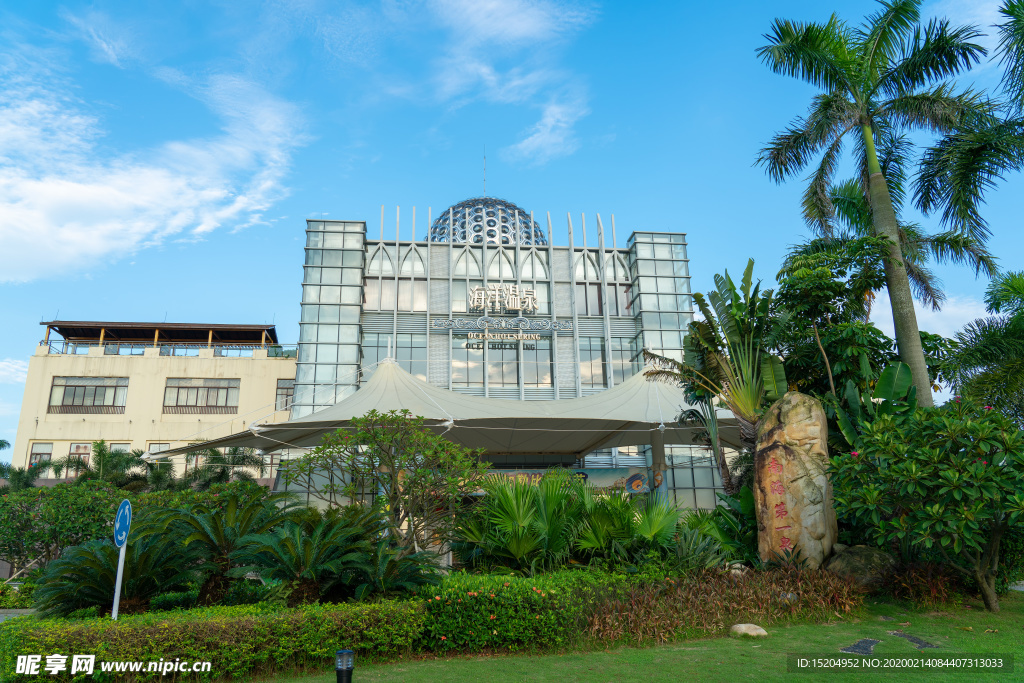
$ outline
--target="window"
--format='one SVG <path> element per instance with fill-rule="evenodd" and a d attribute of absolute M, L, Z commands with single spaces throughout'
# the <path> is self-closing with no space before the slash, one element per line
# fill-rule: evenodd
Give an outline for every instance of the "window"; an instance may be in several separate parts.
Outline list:
<path fill-rule="evenodd" d="M 467 249 L 457 259 L 453 271 L 453 277 L 482 277 L 482 272 L 479 261 L 472 251 Z"/>
<path fill-rule="evenodd" d="M 392 350 L 392 355 L 403 369 L 420 379 L 426 380 L 427 343 L 427 334 L 407 334 L 367 333 L 363 335 L 362 378 L 364 384 L 371 375 L 377 363 L 388 355 L 388 343 L 391 338 Z"/>
<path fill-rule="evenodd" d="M 125 405 L 128 382 L 128 378 L 100 377 L 53 377 L 48 413 L 71 414 L 123 414 Z"/>
<path fill-rule="evenodd" d="M 498 249 L 492 258 L 488 267 L 488 278 L 492 279 L 507 280 L 515 279 L 515 269 L 511 259 L 504 249 Z"/>
<path fill-rule="evenodd" d="M 601 283 L 593 283 L 585 284 L 579 283 L 574 286 L 576 286 L 576 306 L 578 315 L 586 315 L 597 316 L 602 315 L 602 308 Z"/>
<path fill-rule="evenodd" d="M 281 379 L 277 380 L 276 409 L 278 411 L 288 410 L 291 405 L 294 393 L 294 379 Z"/>
<path fill-rule="evenodd" d="M 238 404 L 240 379 L 174 378 L 168 378 L 165 391 L 163 412 L 167 414 L 200 414 L 204 413 L 225 414 L 238 413 Z"/>
<path fill-rule="evenodd" d="M 92 447 L 92 443 L 71 443 L 69 450 L 69 457 L 78 457 L 84 464 L 88 465 Z"/>
<path fill-rule="evenodd" d="M 147 451 L 152 454 L 158 453 L 166 451 L 170 449 L 170 443 L 164 442 L 155 442 L 149 444 Z"/>
<path fill-rule="evenodd" d="M 484 384 L 483 365 L 483 341 L 470 340 L 464 335 L 452 335 L 452 372 L 451 376 L 452 386 L 464 388 L 477 387 L 482 388 Z"/>
<path fill-rule="evenodd" d="M 550 338 L 543 338 L 537 341 L 523 342 L 523 370 L 525 387 L 552 387 L 552 343 Z"/>
<path fill-rule="evenodd" d="M 127 453 L 131 451 L 131 443 L 110 443 L 109 448 L 110 452 L 118 452 Z"/>
<path fill-rule="evenodd" d="M 488 372 L 488 383 L 490 388 L 501 387 L 518 387 L 518 376 L 519 364 L 518 360 L 519 348 L 519 342 L 513 341 L 506 342 L 496 341 L 481 342 L 481 344 L 485 343 L 489 346 L 486 351 L 486 360 Z"/>
<path fill-rule="evenodd" d="M 45 462 L 52 459 L 53 447 L 53 443 L 33 443 L 31 446 L 28 463 L 29 467 L 35 466 L 41 462 Z"/>
<path fill-rule="evenodd" d="M 610 361 L 612 365 L 613 382 L 616 386 L 621 383 L 636 372 L 637 368 L 634 363 L 635 349 L 634 339 L 628 338 L 613 337 L 611 340 Z"/>
<path fill-rule="evenodd" d="M 601 388 L 606 386 L 603 368 L 604 352 L 604 339 L 600 337 L 579 337 L 579 349 L 581 386 L 585 388 Z"/>

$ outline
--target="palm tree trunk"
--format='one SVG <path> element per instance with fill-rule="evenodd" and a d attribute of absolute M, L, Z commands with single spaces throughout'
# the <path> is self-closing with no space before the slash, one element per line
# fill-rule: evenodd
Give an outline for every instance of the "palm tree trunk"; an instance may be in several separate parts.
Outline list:
<path fill-rule="evenodd" d="M 921 342 L 907 270 L 904 266 L 899 241 L 898 223 L 886 181 L 881 170 L 874 144 L 871 125 L 863 125 L 862 130 L 866 151 L 869 176 L 868 187 L 874 229 L 876 234 L 888 238 L 889 255 L 884 261 L 887 288 L 891 304 L 896 340 L 901 361 L 910 367 L 919 405 L 929 407 L 933 405 L 930 380 Z"/>

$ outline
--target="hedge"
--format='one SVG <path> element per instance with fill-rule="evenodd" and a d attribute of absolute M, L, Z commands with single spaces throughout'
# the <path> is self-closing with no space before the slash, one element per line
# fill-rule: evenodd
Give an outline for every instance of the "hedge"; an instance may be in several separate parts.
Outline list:
<path fill-rule="evenodd" d="M 370 659 L 389 659 L 410 653 L 415 639 L 422 631 L 425 614 L 421 600 L 361 604 L 311 605 L 288 610 L 273 608 L 266 604 L 211 608 L 121 617 L 116 623 L 108 619 L 39 619 L 25 616 L 0 623 L 0 680 L 33 680 L 37 677 L 15 675 L 17 655 L 57 653 L 68 656 L 76 654 L 96 654 L 97 672 L 101 661 L 136 661 L 183 660 L 212 662 L 211 673 L 194 675 L 205 680 L 223 677 L 248 679 L 255 676 L 310 667 L 325 668 L 337 649 L 349 648 Z M 137 681 L 164 677 L 157 673 L 134 674 Z M 45 676 L 49 680 L 71 680 L 66 671 L 58 676 Z M 118 680 L 131 679 L 130 674 L 118 675 Z"/>
<path fill-rule="evenodd" d="M 194 678 L 250 678 L 282 671 L 327 669 L 336 649 L 351 648 L 362 658 L 388 660 L 417 653 L 547 651 L 625 643 L 650 644 L 695 635 L 715 635 L 741 620 L 766 625 L 792 619 L 830 620 L 844 615 L 861 603 L 861 594 L 852 581 L 827 572 L 779 570 L 753 572 L 738 579 L 715 569 L 675 578 L 652 574 L 629 575 L 570 569 L 533 578 L 457 573 L 447 576 L 441 585 L 407 601 L 314 605 L 285 610 L 265 603 L 126 616 L 115 622 L 105 619 L 54 619 L 18 618 L 0 624 L 0 681 L 13 678 L 17 654 L 96 654 L 96 661 L 212 661 L 212 671 Z M 160 675 L 141 673 L 135 679 L 154 679 Z"/>

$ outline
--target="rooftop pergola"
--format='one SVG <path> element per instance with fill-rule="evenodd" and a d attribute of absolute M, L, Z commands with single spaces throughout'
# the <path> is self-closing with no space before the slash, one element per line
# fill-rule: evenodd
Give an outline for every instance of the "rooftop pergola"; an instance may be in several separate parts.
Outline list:
<path fill-rule="evenodd" d="M 544 401 L 520 401 L 483 398 L 436 387 L 409 374 L 391 359 L 383 360 L 363 387 L 338 403 L 304 417 L 280 423 L 251 426 L 248 431 L 194 445 L 160 453 L 161 457 L 207 448 L 248 447 L 269 451 L 316 447 L 325 433 L 352 428 L 352 420 L 374 410 L 381 412 L 408 410 L 412 415 L 423 417 L 427 426 L 451 441 L 475 449 L 484 448 L 482 458 L 498 467 L 530 467 L 569 466 L 588 453 L 603 448 L 651 445 L 654 470 L 665 470 L 665 445 L 701 445 L 704 429 L 698 425 L 677 423 L 680 412 L 689 408 L 682 389 L 668 383 L 649 380 L 640 372 L 613 388 L 584 398 Z M 719 409 L 720 438 L 726 447 L 739 448 L 739 430 L 730 412 Z"/>

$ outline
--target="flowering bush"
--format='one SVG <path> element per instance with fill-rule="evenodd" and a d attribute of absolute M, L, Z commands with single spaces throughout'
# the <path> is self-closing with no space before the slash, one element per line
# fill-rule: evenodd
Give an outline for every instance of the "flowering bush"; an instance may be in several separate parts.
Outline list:
<path fill-rule="evenodd" d="M 878 544 L 897 543 L 934 551 L 954 570 L 976 581 L 988 610 L 999 610 L 996 588 L 1002 536 L 1013 526 L 1024 521 L 1024 433 L 997 411 L 977 407 L 966 401 L 955 400 L 940 408 L 928 408 L 900 414 L 886 414 L 863 424 L 853 451 L 831 457 L 831 474 L 838 514 L 871 529 Z"/>

